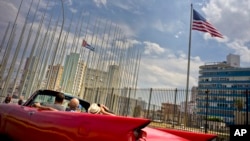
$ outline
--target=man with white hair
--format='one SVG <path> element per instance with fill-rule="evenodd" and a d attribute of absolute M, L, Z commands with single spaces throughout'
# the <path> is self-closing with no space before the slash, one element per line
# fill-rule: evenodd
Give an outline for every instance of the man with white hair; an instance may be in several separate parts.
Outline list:
<path fill-rule="evenodd" d="M 78 99 L 76 98 L 72 98 L 68 104 L 69 107 L 65 110 L 67 111 L 76 112 L 80 112 L 79 106 L 80 104 Z"/>

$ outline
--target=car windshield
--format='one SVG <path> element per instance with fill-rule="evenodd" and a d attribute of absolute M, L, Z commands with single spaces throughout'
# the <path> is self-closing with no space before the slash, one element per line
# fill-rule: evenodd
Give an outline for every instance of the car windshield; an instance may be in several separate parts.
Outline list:
<path fill-rule="evenodd" d="M 34 98 L 33 102 L 35 103 L 39 102 L 37 103 L 41 103 L 41 105 L 49 104 L 53 104 L 55 100 L 55 96 L 51 95 L 45 95 L 39 94 Z M 66 98 L 64 100 L 62 105 L 63 105 L 65 109 L 68 107 L 68 103 L 69 103 L 71 98 L 68 98 L 66 95 Z M 81 109 L 79 109 L 83 112 L 86 112 L 85 108 L 81 106 L 80 105 Z"/>
<path fill-rule="evenodd" d="M 34 103 L 38 103 L 36 102 L 43 104 L 41 105 L 46 104 L 53 104 L 55 100 L 55 96 L 45 95 L 36 95 L 38 96 L 34 99 Z M 69 102 L 70 101 L 66 99 L 64 100 L 62 105 L 66 108 Z"/>

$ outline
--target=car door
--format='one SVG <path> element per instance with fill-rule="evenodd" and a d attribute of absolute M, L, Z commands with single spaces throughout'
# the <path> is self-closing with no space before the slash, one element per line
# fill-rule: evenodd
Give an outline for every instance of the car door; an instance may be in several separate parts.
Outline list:
<path fill-rule="evenodd" d="M 3 121 L 2 126 L 1 128 L 5 131 L 4 132 L 14 140 L 27 140 L 27 138 L 26 138 L 30 133 L 31 129 L 32 130 L 30 122 L 30 118 L 34 112 L 35 111 L 34 108 L 24 106 L 16 105 L 12 104 L 14 105 L 9 105 L 9 106 L 5 108 L 9 108 L 8 113 L 3 114 L 2 121 Z"/>
<path fill-rule="evenodd" d="M 41 141 L 52 140 L 69 141 L 73 141 L 75 136 L 77 136 L 78 132 L 78 126 L 77 122 L 71 122 L 75 120 L 71 115 L 75 113 L 70 114 L 70 112 L 58 111 L 38 110 L 30 116 L 31 125 L 33 126 L 31 135 L 29 135 L 29 139 L 32 140 Z"/>

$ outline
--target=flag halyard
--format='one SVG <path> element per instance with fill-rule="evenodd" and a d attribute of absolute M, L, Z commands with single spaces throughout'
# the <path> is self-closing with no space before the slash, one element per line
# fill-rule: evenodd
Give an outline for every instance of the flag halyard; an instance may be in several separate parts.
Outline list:
<path fill-rule="evenodd" d="M 202 32 L 206 32 L 210 34 L 212 37 L 216 37 L 223 38 L 223 36 L 213 25 L 208 22 L 207 21 L 204 17 L 201 16 L 198 12 L 193 9 L 193 15 L 192 30 L 197 30 Z"/>

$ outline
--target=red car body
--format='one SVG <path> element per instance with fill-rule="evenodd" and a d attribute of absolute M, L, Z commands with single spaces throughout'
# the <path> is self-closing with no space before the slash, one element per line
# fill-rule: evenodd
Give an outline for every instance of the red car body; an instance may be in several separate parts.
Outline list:
<path fill-rule="evenodd" d="M 29 140 L 40 141 L 119 141 L 137 141 L 135 140 L 151 141 L 209 141 L 217 137 L 215 135 L 205 134 L 201 134 L 183 131 L 164 129 L 157 129 L 146 127 L 151 121 L 147 119 L 117 116 L 97 115 L 91 114 L 84 112 L 79 113 L 63 111 L 55 111 L 39 110 L 30 106 L 29 103 L 31 103 L 35 96 L 40 94 L 36 92 L 25 104 L 21 106 L 14 104 L 0 104 L 0 130 L 1 140 L 4 137 L 11 139 L 15 141 L 25 141 Z M 86 106 L 89 106 L 88 102 Z"/>

